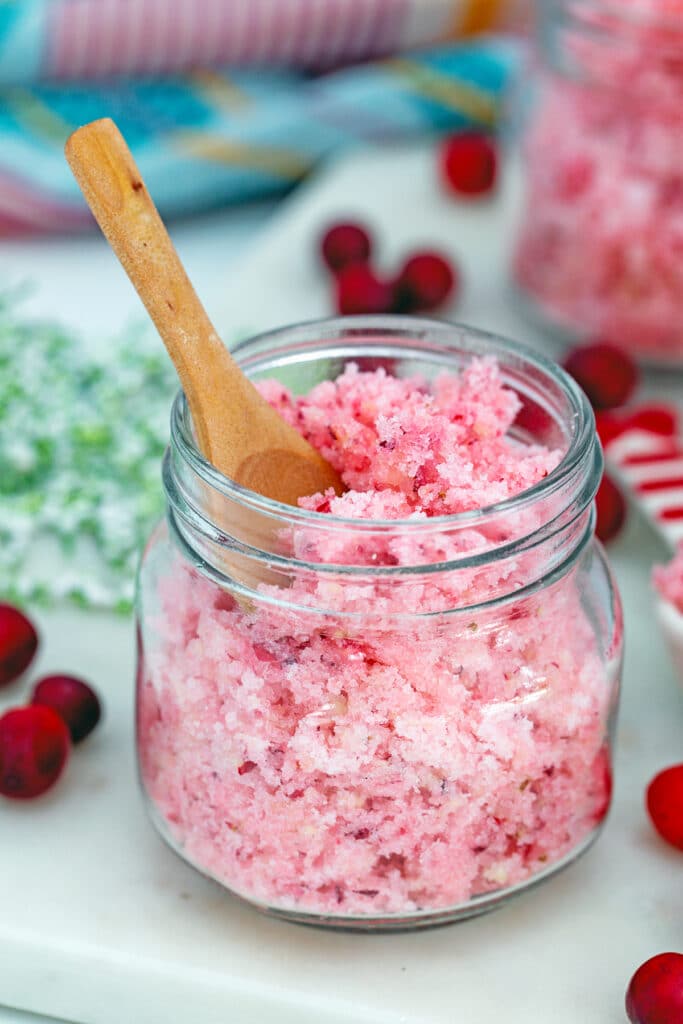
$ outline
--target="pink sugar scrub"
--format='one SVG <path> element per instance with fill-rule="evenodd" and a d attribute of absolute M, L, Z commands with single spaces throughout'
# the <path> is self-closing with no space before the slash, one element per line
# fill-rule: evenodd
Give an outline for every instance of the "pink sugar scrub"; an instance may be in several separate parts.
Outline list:
<path fill-rule="evenodd" d="M 517 282 L 551 320 L 579 334 L 607 336 L 646 360 L 679 362 L 683 356 L 683 4 L 657 0 L 635 3 L 625 0 L 611 14 L 595 15 L 597 33 L 594 39 L 588 33 L 565 41 L 571 60 L 581 68 L 586 82 L 548 75 L 525 142 L 528 201 L 515 254 L 514 271 Z M 617 35 L 601 34 L 611 27 Z"/>
<path fill-rule="evenodd" d="M 525 585 L 531 564 L 520 557 L 477 571 L 441 573 L 438 582 L 365 577 L 356 584 L 302 573 L 285 592 L 265 583 L 248 607 L 178 558 L 157 585 L 159 612 L 141 662 L 138 721 L 143 783 L 164 831 L 189 861 L 250 901 L 282 910 L 354 917 L 410 914 L 456 907 L 476 895 L 509 888 L 548 868 L 588 842 L 608 810 L 611 768 L 605 740 L 613 680 L 580 597 L 574 570 L 540 590 L 488 609 L 471 607 L 500 583 Z M 495 360 L 474 359 L 459 377 L 443 376 L 431 384 L 348 367 L 340 377 L 296 398 L 277 382 L 261 383 L 262 393 L 339 470 L 348 492 L 302 498 L 301 507 L 356 519 L 417 520 L 485 507 L 529 489 L 557 466 L 562 453 L 512 439 L 509 433 L 521 406 L 515 393 L 503 386 Z M 405 566 L 498 546 L 504 527 L 492 537 L 474 521 L 469 529 L 443 536 L 438 551 L 416 536 L 396 532 L 362 546 L 357 533 L 320 542 L 304 528 L 290 539 L 293 551 L 330 564 Z M 464 613 L 445 616 L 418 613 L 461 607 Z"/>

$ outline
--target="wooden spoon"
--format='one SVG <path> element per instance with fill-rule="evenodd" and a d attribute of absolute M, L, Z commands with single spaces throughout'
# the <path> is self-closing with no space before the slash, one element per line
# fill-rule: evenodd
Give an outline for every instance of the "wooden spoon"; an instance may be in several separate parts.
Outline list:
<path fill-rule="evenodd" d="M 152 318 L 174 364 L 189 405 L 199 447 L 209 462 L 224 474 L 245 487 L 286 504 L 295 505 L 299 497 L 333 488 L 339 494 L 344 490 L 337 473 L 307 441 L 272 409 L 241 371 L 218 336 L 187 275 L 123 137 L 112 120 L 105 117 L 79 128 L 68 138 L 64 153 L 94 216 Z"/>

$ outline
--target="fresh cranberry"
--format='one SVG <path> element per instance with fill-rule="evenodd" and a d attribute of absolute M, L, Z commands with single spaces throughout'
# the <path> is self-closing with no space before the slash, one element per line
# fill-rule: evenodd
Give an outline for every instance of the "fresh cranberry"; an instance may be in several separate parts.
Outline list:
<path fill-rule="evenodd" d="M 564 364 L 565 368 L 583 389 L 592 405 L 597 410 L 612 409 L 624 404 L 630 397 L 635 389 L 638 379 L 638 372 L 631 358 L 619 348 L 607 342 L 597 342 L 593 344 L 578 347 L 572 350 L 567 357 Z"/>
<path fill-rule="evenodd" d="M 397 311 L 409 313 L 436 309 L 448 299 L 456 286 L 457 276 L 449 261 L 436 252 L 425 251 L 416 253 L 408 259 L 400 271 L 395 283 L 394 305 Z"/>
<path fill-rule="evenodd" d="M 70 744 L 68 728 L 58 714 L 50 708 L 37 705 L 30 705 L 6 712 L 0 719 L 0 795 L 18 799 L 27 799 L 41 795 L 57 781 L 67 761 Z"/>
<path fill-rule="evenodd" d="M 498 158 L 496 147 L 491 138 L 481 133 L 469 131 L 457 134 L 447 139 L 441 151 L 441 168 L 442 176 L 448 188 L 458 194 L 469 196 L 480 196 L 491 191 L 496 183 Z"/>
<path fill-rule="evenodd" d="M 393 290 L 390 284 L 379 278 L 369 266 L 362 264 L 355 264 L 342 269 L 336 280 L 336 296 L 338 313 L 345 315 L 386 313 L 391 311 L 393 303 Z"/>
<path fill-rule="evenodd" d="M 642 964 L 632 977 L 627 990 L 625 1005 L 627 1015 L 632 1024 L 678 1024 L 683 1021 L 683 954 L 672 952 L 657 954 Z"/>
<path fill-rule="evenodd" d="M 362 226 L 352 223 L 341 223 L 331 226 L 323 235 L 320 246 L 323 261 L 332 272 L 336 274 L 345 267 L 358 263 L 367 263 L 370 259 L 372 247 L 370 235 Z"/>
<path fill-rule="evenodd" d="M 599 539 L 605 543 L 611 541 L 620 531 L 626 519 L 626 503 L 621 493 L 613 481 L 605 474 L 602 479 L 596 495 L 596 508 L 597 512 L 596 533 Z"/>
<path fill-rule="evenodd" d="M 683 763 L 661 771 L 650 783 L 647 790 L 646 799 L 647 810 L 654 826 L 661 837 L 667 842 L 683 851 Z"/>
<path fill-rule="evenodd" d="M 49 707 L 61 717 L 67 726 L 74 744 L 78 743 L 91 733 L 101 718 L 101 706 L 98 696 L 88 684 L 78 678 L 66 675 L 51 675 L 43 678 L 36 684 L 32 697 L 32 704 Z"/>
<path fill-rule="evenodd" d="M 11 605 L 0 603 L 0 687 L 9 684 L 24 672 L 34 657 L 38 644 L 38 635 L 30 620 L 20 611 Z"/>

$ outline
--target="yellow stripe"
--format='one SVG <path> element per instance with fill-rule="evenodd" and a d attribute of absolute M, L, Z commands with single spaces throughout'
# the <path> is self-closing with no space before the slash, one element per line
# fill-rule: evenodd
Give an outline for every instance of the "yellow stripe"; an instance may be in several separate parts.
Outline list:
<path fill-rule="evenodd" d="M 461 113 L 486 125 L 492 125 L 498 120 L 498 99 L 480 88 L 461 82 L 456 82 L 432 69 L 406 59 L 394 59 L 385 63 L 401 76 L 408 79 L 412 87 L 416 92 L 437 102 L 447 108 Z"/>
<path fill-rule="evenodd" d="M 446 31 L 445 38 L 450 39 L 465 35 L 470 35 L 490 30 L 496 23 L 500 15 L 504 0 L 458 0 L 449 25 Z"/>
<path fill-rule="evenodd" d="M 195 132 L 181 132 L 167 137 L 166 142 L 177 145 L 186 153 L 210 162 L 266 171 L 288 180 L 297 180 L 308 172 L 313 162 L 300 152 L 272 147 L 265 147 L 249 145 L 231 141 L 212 135 Z"/>
<path fill-rule="evenodd" d="M 8 91 L 5 95 L 5 103 L 16 118 L 34 134 L 44 139 L 53 140 L 63 143 L 72 130 L 74 126 L 63 119 L 42 101 L 38 99 L 28 90 L 20 88 L 15 88 Z"/>
<path fill-rule="evenodd" d="M 214 106 L 231 113 L 242 111 L 252 105 L 252 99 L 225 76 L 207 69 L 195 71 L 192 75 L 192 84 L 199 92 L 203 93 L 208 101 Z"/>

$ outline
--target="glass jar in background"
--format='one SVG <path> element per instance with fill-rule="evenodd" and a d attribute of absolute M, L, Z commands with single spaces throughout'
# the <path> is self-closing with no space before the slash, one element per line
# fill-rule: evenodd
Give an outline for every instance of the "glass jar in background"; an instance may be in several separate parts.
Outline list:
<path fill-rule="evenodd" d="M 524 131 L 522 139 L 526 202 L 514 259 L 514 279 L 541 318 L 573 337 L 600 336 L 621 346 L 646 363 L 683 364 L 683 5 L 653 0 L 550 0 L 539 5 L 538 56 L 526 88 L 522 90 Z"/>
<path fill-rule="evenodd" d="M 457 374 L 477 355 L 495 356 L 522 404 L 511 434 L 521 444 L 537 442 L 564 453 L 557 467 L 532 488 L 496 506 L 456 515 L 382 522 L 344 518 L 282 505 L 240 488 L 208 465 L 195 446 L 184 397 L 176 398 L 163 476 L 169 512 L 144 551 L 139 577 L 138 749 L 141 777 L 149 811 L 162 836 L 186 861 L 253 905 L 292 920 L 369 929 L 420 927 L 478 914 L 552 874 L 588 847 L 603 825 L 611 795 L 611 746 L 621 667 L 622 629 L 619 601 L 600 545 L 594 539 L 594 496 L 603 465 L 591 411 L 582 393 L 562 370 L 533 352 L 468 328 L 422 320 L 368 317 L 306 324 L 254 339 L 236 349 L 237 359 L 252 380 L 276 377 L 298 394 L 339 375 L 350 360 L 364 370 L 381 366 L 396 376 Z"/>

